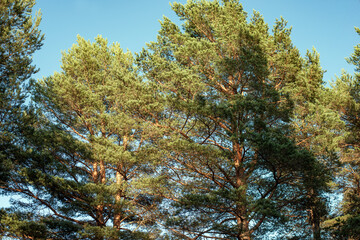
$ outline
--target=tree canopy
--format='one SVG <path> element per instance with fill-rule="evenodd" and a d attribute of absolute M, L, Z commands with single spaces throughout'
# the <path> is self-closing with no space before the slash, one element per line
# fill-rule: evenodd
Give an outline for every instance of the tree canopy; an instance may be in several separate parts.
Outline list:
<path fill-rule="evenodd" d="M 0 6 L 1 16 L 1 100 L 0 184 L 3 194 L 20 195 L 12 200 L 12 207 L 0 210 L 0 236 L 18 239 L 236 239 L 356 239 L 359 233 L 359 117 L 360 45 L 347 60 L 356 67 L 355 76 L 345 73 L 328 88 L 318 53 L 314 48 L 303 57 L 291 41 L 291 30 L 284 19 L 277 19 L 271 30 L 258 11 L 248 15 L 237 0 L 189 0 L 186 4 L 174 3 L 170 6 L 182 22 L 181 27 L 164 16 L 156 41 L 149 43 L 138 53 L 124 52 L 118 43 L 110 44 L 100 35 L 92 42 L 78 36 L 76 44 L 62 54 L 61 71 L 27 85 L 30 76 L 37 71 L 31 63 L 31 54 L 42 46 L 43 37 L 39 30 L 40 16 L 33 18 L 30 13 L 35 1 L 2 1 Z M 343 202 L 338 210 L 332 209 L 331 195 L 343 195 Z M 24 102 L 28 93 L 32 99 Z"/>
<path fill-rule="evenodd" d="M 35 17 L 32 16 L 32 11 L 35 1 L 24 1 L 10 0 L 8 1 L 1 1 L 0 6 L 0 101 L 0 180 L 6 180 L 9 172 L 18 159 L 19 146 L 16 143 L 20 141 L 19 128 L 23 124 L 24 118 L 23 114 L 25 97 L 28 92 L 28 79 L 37 71 L 32 62 L 31 54 L 40 48 L 44 37 L 38 29 L 41 19 L 40 13 Z"/>

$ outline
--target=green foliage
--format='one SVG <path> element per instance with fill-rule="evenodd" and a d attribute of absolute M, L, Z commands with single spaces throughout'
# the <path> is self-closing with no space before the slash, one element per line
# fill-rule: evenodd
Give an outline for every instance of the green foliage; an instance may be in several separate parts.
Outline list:
<path fill-rule="evenodd" d="M 46 239 L 46 229 L 45 225 L 41 223 L 37 223 L 33 221 L 29 221 L 32 215 L 27 214 L 11 213 L 7 213 L 3 208 L 0 214 L 1 224 L 0 222 L 1 228 L 1 237 L 11 237 L 25 239 L 34 239 L 32 238 L 41 239 Z"/>
<path fill-rule="evenodd" d="M 352 76 L 344 72 L 341 77 L 336 80 L 334 88 L 335 87 L 338 94 L 341 94 L 342 98 L 336 106 L 339 111 L 341 111 L 343 120 L 346 125 L 346 138 L 342 150 L 342 171 L 339 172 L 339 177 L 338 185 L 343 194 L 343 203 L 337 217 L 328 221 L 327 224 L 331 230 L 335 239 L 357 239 L 360 232 L 359 228 L 360 204 L 360 167 L 359 155 L 360 145 L 360 123 L 359 119 L 360 113 L 360 102 L 359 87 L 360 79 L 359 75 L 360 67 L 360 44 L 356 45 L 354 48 L 354 53 L 346 60 L 355 66 L 355 74 Z M 360 31 L 359 28 L 355 28 L 356 32 L 360 35 Z"/>
<path fill-rule="evenodd" d="M 26 139 L 23 133 L 34 121 L 31 111 L 27 109 L 24 103 L 29 90 L 29 80 L 32 74 L 38 72 L 32 62 L 32 54 L 42 46 L 43 36 L 38 28 L 41 20 L 40 11 L 34 18 L 31 11 L 36 1 L 30 0 L 19 1 L 15 0 L 7 0 L 0 3 L 0 112 L 0 182 L 1 194 L 10 194 L 14 192 L 9 186 L 14 179 L 17 170 L 22 167 L 26 166 L 28 154 L 24 150 L 24 146 Z M 1 235 L 10 237 L 21 236 L 22 239 L 28 239 L 27 236 L 30 235 L 38 237 L 42 236 L 44 225 L 31 221 L 27 221 L 27 213 L 23 216 L 18 214 L 13 214 L 2 209 L 0 215 Z"/>
<path fill-rule="evenodd" d="M 165 142 L 158 142 L 159 148 L 165 151 L 162 173 L 166 173 L 173 189 L 168 194 L 165 190 L 160 193 L 170 201 L 175 210 L 170 210 L 168 214 L 174 216 L 166 221 L 176 237 L 234 239 L 249 239 L 253 237 L 261 237 L 265 226 L 270 224 L 277 233 L 288 227 L 293 228 L 302 221 L 300 228 L 305 229 L 310 225 L 304 224 L 313 197 L 308 197 L 308 191 L 313 191 L 314 197 L 324 193 L 327 179 L 323 164 L 308 150 L 298 147 L 291 120 L 295 119 L 300 101 L 289 97 L 303 80 L 311 81 L 306 72 L 314 68 L 320 76 L 315 79 L 315 89 L 308 89 L 309 98 L 316 96 L 322 81 L 322 70 L 317 67 L 318 61 L 316 54 L 308 54 L 308 62 L 302 59 L 298 51 L 292 44 L 290 38 L 290 30 L 283 19 L 277 21 L 271 35 L 261 15 L 255 12 L 250 19 L 237 1 L 189 1 L 184 5 L 175 2 L 171 7 L 184 23 L 181 29 L 165 17 L 162 22 L 157 41 L 152 43 L 138 55 L 138 61 L 149 82 L 158 89 L 165 104 L 163 111 L 152 115 L 154 121 L 163 128 L 169 129 Z M 307 231 L 303 230 L 302 236 L 306 237 Z"/>
<path fill-rule="evenodd" d="M 62 64 L 63 71 L 36 83 L 33 89 L 34 107 L 37 117 L 36 122 L 23 132 L 27 140 L 25 145 L 27 165 L 18 167 L 13 176 L 13 181 L 7 183 L 7 189 L 21 194 L 27 198 L 27 202 L 18 201 L 17 205 L 33 213 L 36 219 L 46 217 L 45 227 L 50 236 L 56 235 L 58 239 L 70 232 L 74 232 L 73 238 L 96 239 L 116 239 L 126 235 L 128 239 L 153 239 L 157 233 L 151 230 L 153 223 L 152 212 L 155 208 L 157 200 L 140 191 L 141 184 L 137 183 L 137 179 L 152 172 L 151 163 L 154 152 L 148 145 L 150 132 L 143 128 L 138 110 L 143 106 L 142 96 L 146 97 L 145 87 L 138 76 L 133 64 L 131 53 L 124 53 L 118 44 L 108 45 L 106 40 L 99 36 L 94 44 L 78 36 L 78 42 L 67 53 L 63 53 Z M 40 209 L 46 207 L 47 214 L 42 215 Z M 33 224 L 37 220 L 28 221 Z"/>
<path fill-rule="evenodd" d="M 42 46 L 43 37 L 38 29 L 41 19 L 40 12 L 36 17 L 32 18 L 32 8 L 36 2 L 32 0 L 21 1 L 13 0 L 8 1 L 1 1 L 0 6 L 0 102 L 0 180 L 3 181 L 8 179 L 11 170 L 16 162 L 22 161 L 19 146 L 21 139 L 20 128 L 27 124 L 24 115 L 24 103 L 28 89 L 28 80 L 36 71 L 35 67 L 32 63 L 32 54 Z"/>
<path fill-rule="evenodd" d="M 280 239 L 321 239 L 325 236 L 323 226 L 327 226 L 335 239 L 356 238 L 360 203 L 359 190 L 359 75 L 360 46 L 356 46 L 355 51 L 348 61 L 356 66 L 356 76 L 343 75 L 332 88 L 325 88 L 319 54 L 314 49 L 302 57 L 291 41 L 291 30 L 284 19 L 277 19 L 271 31 L 258 11 L 248 15 L 236 0 L 221 1 L 191 0 L 185 4 L 173 3 L 172 8 L 184 24 L 180 27 L 164 16 L 157 39 L 134 57 L 130 52 L 124 52 L 118 44 L 109 45 L 106 39 L 98 35 L 93 43 L 78 36 L 77 43 L 62 55 L 62 70 L 32 84 L 32 104 L 23 113 L 27 79 L 35 72 L 30 55 L 41 46 L 42 37 L 37 29 L 41 17 L 30 18 L 34 1 L 9 1 L 1 3 L 1 85 L 1 116 L 0 174 L 1 188 L 7 192 L 20 194 L 23 198 L 13 201 L 14 208 L 0 210 L 1 236 L 22 239 L 247 239 L 263 239 L 273 234 Z M 341 213 L 335 218 L 323 223 L 327 215 L 329 186 L 336 181 L 344 189 L 344 202 Z M 333 174 L 341 169 L 339 175 Z"/>

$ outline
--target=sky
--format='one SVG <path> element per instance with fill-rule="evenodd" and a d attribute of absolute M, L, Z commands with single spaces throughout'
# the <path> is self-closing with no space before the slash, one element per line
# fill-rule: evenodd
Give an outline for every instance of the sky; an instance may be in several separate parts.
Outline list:
<path fill-rule="evenodd" d="M 33 78 L 37 79 L 52 75 L 56 71 L 60 71 L 61 52 L 66 51 L 75 43 L 78 34 L 88 40 L 93 41 L 98 34 L 108 39 L 109 43 L 118 42 L 123 49 L 138 53 L 149 41 L 155 41 L 157 33 L 160 28 L 159 20 L 166 16 L 176 23 L 181 24 L 171 9 L 169 0 L 41 0 L 37 0 L 34 11 L 42 10 L 42 21 L 40 28 L 45 35 L 44 45 L 33 57 L 33 61 L 40 70 Z M 240 2 L 249 16 L 255 10 L 261 13 L 271 28 L 276 18 L 282 17 L 288 21 L 288 25 L 293 27 L 291 37 L 294 44 L 304 57 L 307 50 L 315 47 L 320 54 L 320 61 L 323 68 L 326 72 L 323 81 L 328 82 L 341 74 L 342 69 L 352 73 L 354 68 L 344 60 L 353 52 L 353 47 L 360 42 L 360 36 L 355 33 L 354 26 L 360 27 L 360 0 L 256 0 L 244 0 Z M 177 2 L 186 3 L 186 0 L 177 0 Z"/>

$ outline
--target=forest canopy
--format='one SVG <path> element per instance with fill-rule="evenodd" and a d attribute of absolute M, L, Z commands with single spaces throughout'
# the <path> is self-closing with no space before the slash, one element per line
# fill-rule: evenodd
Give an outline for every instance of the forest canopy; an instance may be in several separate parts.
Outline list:
<path fill-rule="evenodd" d="M 61 71 L 42 79 L 34 80 L 30 77 L 38 71 L 32 63 L 31 55 L 43 45 L 44 37 L 39 28 L 41 14 L 33 15 L 34 0 L 7 0 L 0 3 L 0 131 L 0 194 L 14 196 L 10 207 L 0 209 L 0 237 L 12 239 L 237 239 L 357 239 L 360 234 L 360 133 L 360 44 L 354 47 L 354 53 L 346 60 L 355 67 L 355 74 L 344 73 L 330 84 L 323 79 L 324 71 L 320 64 L 320 55 L 314 48 L 302 56 L 291 40 L 291 29 L 283 18 L 277 19 L 271 29 L 259 12 L 248 14 L 237 0 L 189 0 L 186 4 L 172 3 L 171 7 L 181 21 L 181 26 L 164 17 L 156 39 L 137 53 L 122 50 L 118 43 L 110 43 L 100 35 L 91 41 L 78 36 L 75 44 L 61 55 Z M 360 36 L 360 28 L 354 29 Z"/>

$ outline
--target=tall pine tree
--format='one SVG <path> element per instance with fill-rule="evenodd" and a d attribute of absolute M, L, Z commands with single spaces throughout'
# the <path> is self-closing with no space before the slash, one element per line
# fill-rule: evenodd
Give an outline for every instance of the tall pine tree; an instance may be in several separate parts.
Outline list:
<path fill-rule="evenodd" d="M 148 145 L 149 132 L 145 129 L 135 109 L 141 108 L 144 87 L 135 69 L 131 52 L 124 53 L 117 43 L 108 47 L 107 41 L 99 36 L 93 44 L 80 37 L 70 50 L 62 55 L 62 71 L 40 81 L 34 90 L 34 99 L 39 121 L 28 130 L 26 148 L 28 155 L 27 166 L 18 169 L 7 185 L 7 189 L 18 193 L 28 201 L 17 201 L 18 211 L 5 217 L 2 222 L 9 236 L 21 238 L 38 239 L 154 239 L 157 233 L 152 227 L 154 223 L 153 211 L 156 207 L 157 199 L 147 195 L 141 190 L 142 184 L 137 180 L 144 175 L 151 175 L 151 158 L 153 151 Z"/>
<path fill-rule="evenodd" d="M 12 168 L 21 161 L 21 157 L 19 143 L 21 140 L 20 128 L 25 124 L 24 107 L 24 103 L 28 90 L 28 81 L 32 74 L 36 73 L 36 69 L 32 62 L 32 55 L 35 51 L 40 49 L 44 37 L 38 28 L 42 17 L 38 13 L 36 17 L 32 17 L 32 9 L 35 3 L 35 0 L 26 0 L 22 1 L 14 0 L 5 0 L 0 2 L 0 175 L 1 187 L 9 174 Z"/>
<path fill-rule="evenodd" d="M 309 188 L 316 190 L 324 187 L 322 165 L 309 151 L 296 146 L 290 135 L 292 130 L 290 122 L 293 110 L 292 101 L 281 88 L 297 80 L 297 75 L 301 73 L 302 62 L 297 50 L 291 47 L 291 40 L 281 38 L 288 33 L 284 19 L 277 22 L 271 35 L 262 17 L 256 12 L 249 20 L 241 5 L 236 1 L 190 1 L 185 5 L 174 3 L 171 7 L 184 23 L 182 30 L 167 18 L 162 21 L 157 42 L 152 43 L 138 56 L 138 60 L 148 80 L 157 90 L 157 101 L 164 104 L 161 112 L 150 114 L 153 123 L 163 129 L 168 130 L 163 139 L 158 141 L 159 148 L 164 150 L 164 164 L 160 173 L 167 177 L 159 184 L 154 192 L 167 199 L 166 203 L 173 207 L 168 214 L 174 216 L 165 220 L 165 224 L 178 239 L 189 238 L 249 239 L 262 237 L 271 232 L 276 232 L 277 236 L 308 237 L 308 231 L 293 232 L 294 227 L 305 229 L 309 224 L 307 220 L 307 194 Z M 293 59 L 293 65 L 287 65 L 287 56 Z M 291 73 L 285 69 L 290 66 Z"/>
<path fill-rule="evenodd" d="M 39 29 L 39 25 L 41 20 L 40 11 L 34 18 L 32 15 L 32 9 L 35 4 L 35 0 L 4 0 L 0 2 L 0 190 L 0 194 L 12 194 L 13 192 L 8 187 L 12 177 L 21 167 L 26 167 L 27 161 L 27 154 L 23 147 L 25 140 L 24 132 L 34 119 L 25 103 L 26 98 L 29 91 L 29 78 L 37 71 L 32 62 L 32 54 L 41 47 L 44 37 Z M 6 235 L 7 230 L 3 223 L 10 219 L 8 211 L 4 209 L 0 209 L 0 236 Z M 20 228 L 19 224 L 15 227 Z"/>
<path fill-rule="evenodd" d="M 339 187 L 343 194 L 343 202 L 338 216 L 330 221 L 327 224 L 332 226 L 333 234 L 334 239 L 358 239 L 360 232 L 360 163 L 359 159 L 360 155 L 360 85 L 360 43 L 354 47 L 354 53 L 346 60 L 351 64 L 355 66 L 355 72 L 353 76 L 344 72 L 341 77 L 337 79 L 334 86 L 337 95 L 342 97 L 341 98 L 337 98 L 336 109 L 342 113 L 342 118 L 346 126 L 346 139 L 341 154 L 341 160 L 343 164 L 342 170 L 339 174 Z M 360 35 L 360 28 L 355 28 L 356 32 Z"/>
<path fill-rule="evenodd" d="M 311 224 L 311 229 L 314 239 L 321 239 L 322 231 L 321 224 L 326 218 L 329 207 L 326 200 L 331 191 L 329 187 L 331 183 L 335 180 L 335 173 L 338 169 L 339 164 L 338 155 L 341 145 L 344 141 L 344 124 L 340 116 L 333 103 L 336 98 L 336 94 L 333 90 L 326 87 L 323 81 L 323 71 L 320 65 L 319 55 L 314 48 L 312 52 L 308 51 L 304 59 L 298 59 L 298 72 L 295 76 L 294 80 L 285 83 L 281 91 L 289 95 L 294 104 L 294 113 L 291 120 L 292 130 L 290 135 L 295 141 L 296 145 L 303 147 L 312 153 L 322 165 L 322 169 L 317 169 L 323 173 L 323 178 L 313 180 L 322 182 L 322 187 L 315 190 L 311 186 L 306 190 L 308 191 L 306 203 L 308 206 L 308 219 Z M 291 66 L 293 62 L 289 56 L 286 56 L 287 67 L 286 74 L 291 74 Z"/>

